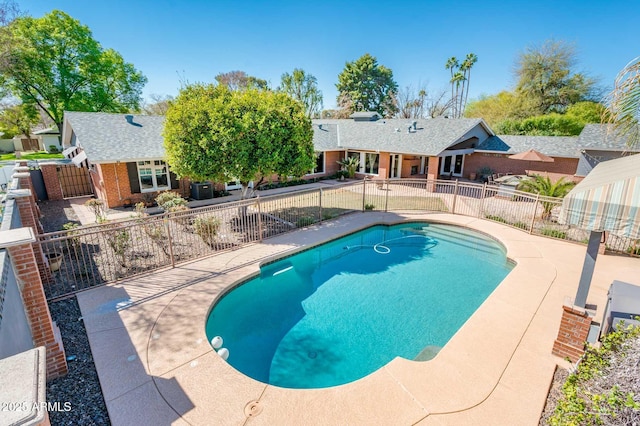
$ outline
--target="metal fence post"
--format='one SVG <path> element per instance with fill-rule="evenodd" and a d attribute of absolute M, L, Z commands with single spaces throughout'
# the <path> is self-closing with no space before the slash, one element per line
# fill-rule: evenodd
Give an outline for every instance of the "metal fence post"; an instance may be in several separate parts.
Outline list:
<path fill-rule="evenodd" d="M 323 220 L 322 201 L 323 192 L 323 188 L 319 188 L 319 220 L 320 222 Z"/>
<path fill-rule="evenodd" d="M 258 223 L 259 241 L 262 242 L 263 240 L 263 228 L 262 217 L 260 200 L 260 196 L 258 195 L 256 199 L 257 208 L 258 212 Z"/>
<path fill-rule="evenodd" d="M 454 193 L 452 205 L 452 213 L 455 214 L 456 212 L 456 203 L 458 192 L 458 188 L 459 180 L 457 179 L 455 180 Z"/>
<path fill-rule="evenodd" d="M 169 253 L 172 267 L 175 268 L 175 260 L 174 256 L 173 247 L 172 235 L 170 231 L 170 225 L 169 223 L 168 216 L 165 216 L 164 220 L 165 222 L 167 234 L 169 245 Z"/>
<path fill-rule="evenodd" d="M 387 212 L 388 212 L 388 207 L 389 189 L 390 179 L 387 178 L 386 181 L 386 187 L 385 202 L 385 206 L 384 211 Z"/>
<path fill-rule="evenodd" d="M 537 208 L 540 196 L 540 195 L 538 192 L 536 195 L 536 200 L 535 198 L 533 213 L 531 222 L 529 230 L 529 234 L 532 234 L 533 232 L 535 221 L 536 216 L 537 212 Z"/>
<path fill-rule="evenodd" d="M 363 180 L 363 196 L 362 207 L 362 211 L 365 211 L 366 201 L 366 176 Z"/>
<path fill-rule="evenodd" d="M 484 206 L 486 194 L 487 187 L 487 183 L 485 182 L 483 185 L 481 197 L 481 204 L 480 209 L 478 213 L 478 217 L 480 218 L 483 216 L 484 212 Z"/>

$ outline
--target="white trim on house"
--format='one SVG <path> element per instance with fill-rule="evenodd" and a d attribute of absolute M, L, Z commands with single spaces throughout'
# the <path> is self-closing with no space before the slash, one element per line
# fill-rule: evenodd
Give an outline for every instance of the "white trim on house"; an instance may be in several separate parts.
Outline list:
<path fill-rule="evenodd" d="M 153 160 L 145 160 L 137 161 L 136 163 L 138 178 L 141 193 L 167 190 L 171 189 L 171 183 L 168 165 L 163 159 L 155 159 Z M 162 181 L 166 181 L 166 185 L 159 184 L 159 179 L 162 184 Z M 144 173 L 140 172 L 144 169 Z M 149 186 L 149 178 L 151 182 Z"/>

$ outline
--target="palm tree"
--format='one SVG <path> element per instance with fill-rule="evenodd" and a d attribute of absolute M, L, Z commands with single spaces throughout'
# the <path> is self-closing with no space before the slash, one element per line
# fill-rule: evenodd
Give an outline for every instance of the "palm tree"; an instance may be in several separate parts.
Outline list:
<path fill-rule="evenodd" d="M 461 101 L 460 115 L 462 116 L 467 103 L 470 81 L 470 71 L 473 66 L 477 61 L 477 56 L 473 53 L 469 53 L 461 65 L 459 70 L 463 71 L 466 81 L 466 94 L 463 85 L 464 102 Z"/>
<path fill-rule="evenodd" d="M 360 165 L 360 162 L 358 157 L 349 156 L 339 161 L 337 161 L 347 173 L 349 178 L 353 178 Z"/>
<path fill-rule="evenodd" d="M 458 108 L 460 107 L 459 100 L 461 97 L 460 88 L 461 84 L 464 85 L 465 78 L 463 73 L 458 71 L 459 72 L 454 73 L 452 78 L 450 82 L 452 83 L 452 88 L 455 83 L 455 99 L 454 103 L 455 107 L 454 114 L 454 118 L 460 118 L 461 114 L 461 110 Z"/>
<path fill-rule="evenodd" d="M 575 183 L 571 181 L 565 181 L 565 177 L 563 177 L 553 183 L 549 177 L 545 177 L 538 175 L 534 175 L 532 179 L 524 180 L 519 184 L 517 189 L 523 191 L 538 194 L 542 196 L 560 198 L 564 197 L 575 185 Z M 552 210 L 556 203 L 542 201 L 543 211 L 543 219 L 548 218 L 550 215 Z"/>
<path fill-rule="evenodd" d="M 447 60 L 447 61 L 445 65 L 445 68 L 450 70 L 451 78 L 451 95 L 452 105 L 455 105 L 454 101 L 453 103 L 454 97 L 454 86 L 453 82 L 454 74 L 454 69 L 458 68 L 459 67 L 459 63 L 456 57 L 452 57 Z M 453 114 L 455 118 L 456 113 L 455 110 L 455 106 L 454 108 Z"/>
<path fill-rule="evenodd" d="M 605 116 L 606 121 L 612 122 L 617 133 L 622 136 L 626 136 L 629 148 L 634 148 L 640 144 L 640 129 L 638 123 L 640 116 L 640 57 L 637 57 L 627 64 L 620 72 L 616 78 L 614 88 L 609 97 L 609 108 Z"/>

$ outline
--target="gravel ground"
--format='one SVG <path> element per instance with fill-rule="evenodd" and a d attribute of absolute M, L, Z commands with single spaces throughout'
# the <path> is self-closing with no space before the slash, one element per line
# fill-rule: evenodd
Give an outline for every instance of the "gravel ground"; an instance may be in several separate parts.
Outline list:
<path fill-rule="evenodd" d="M 69 375 L 48 382 L 46 396 L 48 402 L 70 402 L 72 409 L 67 412 L 62 411 L 49 413 L 51 425 L 109 425 L 110 423 L 91 352 L 83 321 L 80 320 L 81 314 L 76 298 L 74 297 L 50 304 L 50 309 L 53 320 L 57 323 L 60 329 L 68 361 Z"/>
<path fill-rule="evenodd" d="M 74 222 L 80 225 L 80 222 L 68 201 L 42 201 L 38 203 L 42 217 L 41 222 L 43 226 L 44 232 L 53 232 L 62 230 L 65 223 Z"/>
<path fill-rule="evenodd" d="M 562 387 L 565 382 L 568 375 L 568 371 L 560 367 L 556 367 L 552 383 L 543 412 L 542 412 L 539 424 L 541 426 L 547 426 L 549 423 L 549 419 L 554 413 L 558 401 L 562 396 Z"/>
<path fill-rule="evenodd" d="M 70 412 L 49 412 L 52 426 L 63 425 L 109 425 L 110 423 L 91 352 L 88 339 L 77 300 L 73 297 L 49 305 L 52 317 L 60 329 L 68 361 L 69 375 L 48 382 L 46 396 L 48 402 L 70 402 L 72 407 Z M 51 201 L 38 203 L 43 217 L 41 222 L 46 233 L 61 230 L 63 225 L 68 222 L 79 222 L 68 201 Z"/>

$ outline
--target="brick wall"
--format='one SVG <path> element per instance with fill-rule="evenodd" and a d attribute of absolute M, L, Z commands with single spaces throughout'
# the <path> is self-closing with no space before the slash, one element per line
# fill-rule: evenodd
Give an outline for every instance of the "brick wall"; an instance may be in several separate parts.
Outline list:
<path fill-rule="evenodd" d="M 419 156 L 403 156 L 402 163 L 401 178 L 414 178 L 417 176 L 411 174 L 411 170 L 413 166 L 417 166 L 418 173 L 420 172 L 420 168 L 421 160 Z"/>
<path fill-rule="evenodd" d="M 439 157 L 431 156 L 432 157 L 428 157 L 428 161 L 427 166 L 428 167 L 427 174 L 427 179 L 430 180 L 435 180 L 439 178 L 440 169 L 439 166 L 439 162 L 440 158 Z"/>
<path fill-rule="evenodd" d="M 558 178 L 562 176 L 566 176 L 572 178 L 576 172 L 578 164 L 578 158 L 555 158 L 553 163 L 526 161 L 509 159 L 507 155 L 503 154 L 481 153 L 476 153 L 465 156 L 464 163 L 464 177 L 468 178 L 470 173 L 474 173 L 484 166 L 489 167 L 496 173 L 527 174 L 527 171 L 532 174 L 542 174 L 549 173 L 550 177 Z"/>
<path fill-rule="evenodd" d="M 63 195 L 62 190 L 58 176 L 57 169 L 57 165 L 53 164 L 41 164 L 40 167 L 42 174 L 48 198 L 51 201 L 63 200 Z"/>
<path fill-rule="evenodd" d="M 339 171 L 341 167 L 337 162 L 344 158 L 344 151 L 326 151 L 325 154 L 325 175 L 329 176 L 335 174 Z"/>
<path fill-rule="evenodd" d="M 579 307 L 564 305 L 561 322 L 557 338 L 552 349 L 552 354 L 564 358 L 568 358 L 575 363 L 584 354 L 585 346 L 592 320 L 586 311 Z"/>
<path fill-rule="evenodd" d="M 94 186 L 100 190 L 96 190 L 96 195 L 105 202 L 107 208 L 120 207 L 129 203 L 132 205 L 144 201 L 143 193 L 136 193 L 132 193 L 126 163 L 111 163 L 109 164 L 96 164 L 96 173 L 91 173 L 95 176 Z M 178 193 L 185 198 L 189 198 L 190 194 L 190 180 L 186 178 L 179 179 L 179 188 L 171 190 Z M 148 193 L 144 193 L 155 199 L 159 192 L 152 192 Z M 221 188 L 217 187 L 218 190 L 225 188 L 223 183 Z"/>
<path fill-rule="evenodd" d="M 24 244 L 6 248 L 10 256 L 26 309 L 27 317 L 29 321 L 35 346 L 42 346 L 46 347 L 47 381 L 67 374 L 67 367 L 64 349 L 59 333 L 53 332 L 56 327 L 52 320 L 44 292 L 43 285 L 37 267 L 34 250 L 31 244 Z"/>

